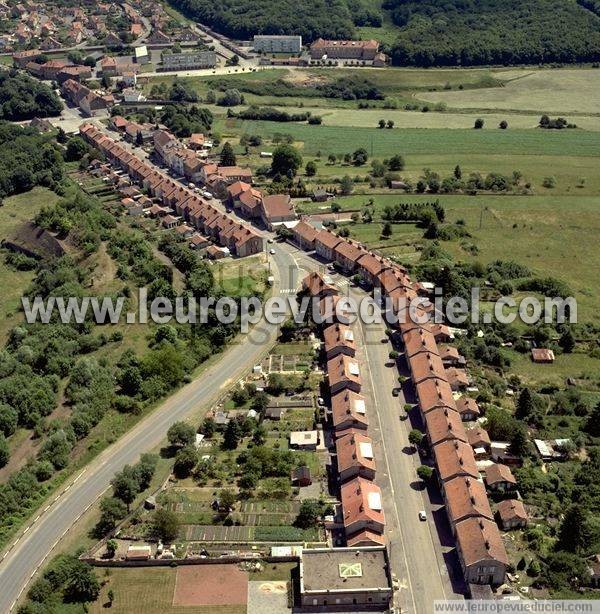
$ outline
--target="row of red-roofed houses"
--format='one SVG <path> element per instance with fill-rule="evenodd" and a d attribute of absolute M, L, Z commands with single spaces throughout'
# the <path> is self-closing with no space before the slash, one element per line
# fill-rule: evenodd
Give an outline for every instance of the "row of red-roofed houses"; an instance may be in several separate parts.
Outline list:
<path fill-rule="evenodd" d="M 169 207 L 178 216 L 190 225 L 229 250 L 233 254 L 243 257 L 264 251 L 264 238 L 253 229 L 243 224 L 219 210 L 207 201 L 171 178 L 164 175 L 128 151 L 92 124 L 83 124 L 79 130 L 81 136 L 105 155 L 110 163 L 128 173 L 129 177 L 155 198 L 159 199 L 165 207 Z"/>
<path fill-rule="evenodd" d="M 372 439 L 368 436 L 368 419 L 365 399 L 361 394 L 362 381 L 359 364 L 356 358 L 356 347 L 353 333 L 344 314 L 336 308 L 340 297 L 337 289 L 318 273 L 312 272 L 303 281 L 303 291 L 313 300 L 318 301 L 321 318 L 323 342 L 328 382 L 331 398 L 331 413 L 335 436 L 337 472 L 340 481 L 341 515 L 347 546 L 379 546 L 385 544 L 385 519 L 380 488 L 374 482 L 376 470 Z"/>
<path fill-rule="evenodd" d="M 432 450 L 443 495 L 465 578 L 468 583 L 498 585 L 503 583 L 509 562 L 499 529 L 494 520 L 486 489 L 492 493 L 509 494 L 516 490 L 516 481 L 508 466 L 501 464 L 488 464 L 484 485 L 476 461 L 475 452 L 491 444 L 486 432 L 483 428 L 465 430 L 462 419 L 475 420 L 481 412 L 474 399 L 460 397 L 458 406 L 453 394 L 467 383 L 466 372 L 455 367 L 464 365 L 464 359 L 456 352 L 439 349 L 438 342 L 448 342 L 452 337 L 447 326 L 440 324 L 419 325 L 411 321 L 406 307 L 413 298 L 426 294 L 422 286 L 411 281 L 404 268 L 393 262 L 369 252 L 361 245 L 338 236 L 328 230 L 318 230 L 304 220 L 291 229 L 293 242 L 306 251 L 313 251 L 320 259 L 335 263 L 346 272 L 357 274 L 391 300 L 393 310 L 398 320 L 412 381 L 415 387 L 429 445 Z M 341 343 L 338 356 L 328 366 L 332 398 L 333 425 L 343 424 L 344 428 L 367 429 L 366 416 L 355 408 L 365 406 L 360 394 L 360 380 L 351 372 L 352 350 L 349 343 Z M 498 510 L 503 527 L 507 529 L 526 525 L 527 516 L 522 503 L 514 498 L 499 503 Z M 313 295 L 321 296 L 322 304 L 332 292 L 330 285 L 313 273 L 305 282 L 305 288 Z M 424 313 L 433 312 L 433 305 L 425 301 L 420 308 Z M 447 364 L 453 365 L 453 377 L 448 377 Z M 338 327 L 344 326 L 338 317 Z M 322 306 L 321 315 L 327 310 Z"/>
<path fill-rule="evenodd" d="M 265 195 L 259 190 L 252 187 L 252 171 L 248 168 L 236 166 L 224 166 L 199 158 L 196 150 L 187 147 L 171 133 L 165 130 L 156 130 L 153 135 L 155 151 L 169 168 L 175 173 L 185 177 L 191 182 L 205 186 L 211 193 L 224 198 L 226 204 L 248 220 L 261 221 L 268 230 L 274 230 L 277 225 L 295 220 L 296 216 L 290 196 L 286 194 Z"/>

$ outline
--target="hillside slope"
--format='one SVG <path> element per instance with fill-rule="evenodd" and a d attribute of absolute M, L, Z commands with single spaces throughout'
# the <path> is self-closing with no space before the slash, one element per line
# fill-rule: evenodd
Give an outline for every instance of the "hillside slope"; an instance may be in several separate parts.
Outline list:
<path fill-rule="evenodd" d="M 391 49 L 393 61 L 396 65 L 439 66 L 497 64 L 525 64 L 545 62 L 566 62 L 598 61 L 600 57 L 600 17 L 571 0 L 443 0 L 387 0 L 383 7 L 391 11 L 392 20 L 400 27 L 398 39 Z"/>

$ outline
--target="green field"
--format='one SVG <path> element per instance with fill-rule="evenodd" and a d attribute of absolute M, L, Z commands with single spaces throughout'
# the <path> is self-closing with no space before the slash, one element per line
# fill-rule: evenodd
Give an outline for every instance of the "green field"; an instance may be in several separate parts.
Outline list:
<path fill-rule="evenodd" d="M 194 607 L 172 605 L 177 569 L 167 568 L 141 568 L 137 569 L 110 569 L 108 576 L 106 571 L 98 568 L 97 572 L 100 582 L 104 583 L 98 600 L 91 604 L 89 611 L 93 613 L 100 614 L 107 611 L 106 605 L 108 601 L 107 594 L 110 589 L 114 594 L 114 602 L 109 611 L 116 614 L 245 614 L 247 607 L 239 605 L 208 606 Z"/>
<path fill-rule="evenodd" d="M 578 302 L 580 320 L 600 322 L 600 296 L 597 285 L 597 272 L 600 268 L 600 253 L 597 242 L 600 225 L 597 198 L 576 196 L 566 197 L 514 196 L 463 196 L 439 195 L 439 199 L 446 211 L 446 219 L 451 222 L 463 219 L 471 236 L 466 242 L 477 245 L 478 252 L 475 256 L 462 247 L 460 241 L 443 241 L 441 246 L 459 261 L 479 261 L 486 263 L 499 259 L 511 259 L 528 266 L 538 275 L 561 278 L 571 287 Z M 392 236 L 386 240 L 380 240 L 381 223 L 348 225 L 351 235 L 385 252 L 397 255 L 408 262 L 414 262 L 419 256 L 414 244 L 422 244 L 423 230 L 412 224 L 394 224 Z M 384 206 L 402 202 L 417 202 L 431 200 L 433 196 L 383 195 L 355 196 L 336 199 L 343 209 L 362 209 L 370 197 L 374 199 L 376 218 Z M 317 204 L 303 205 L 306 211 L 320 212 Z"/>
<path fill-rule="evenodd" d="M 496 76 L 501 80 L 509 79 L 502 88 L 454 91 L 420 93 L 418 97 L 431 102 L 445 102 L 451 108 L 535 110 L 557 113 L 597 113 L 600 105 L 600 69 L 568 69 L 524 70 L 497 72 Z"/>

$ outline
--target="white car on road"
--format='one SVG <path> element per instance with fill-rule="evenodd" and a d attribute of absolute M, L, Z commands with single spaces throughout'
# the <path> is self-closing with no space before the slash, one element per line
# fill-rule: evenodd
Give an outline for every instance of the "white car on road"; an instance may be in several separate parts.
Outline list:
<path fill-rule="evenodd" d="M 419 514 L 419 518 L 421 521 L 425 521 L 427 520 L 427 516 L 425 511 L 424 510 L 420 510 L 418 516 Z"/>

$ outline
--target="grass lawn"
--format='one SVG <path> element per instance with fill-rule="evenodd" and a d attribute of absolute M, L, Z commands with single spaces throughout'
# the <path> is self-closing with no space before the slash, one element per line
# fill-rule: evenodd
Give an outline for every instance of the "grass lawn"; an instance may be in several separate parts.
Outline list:
<path fill-rule="evenodd" d="M 229 260 L 217 264 L 213 266 L 213 274 L 215 279 L 216 285 L 223 289 L 226 294 L 241 296 L 249 296 L 255 294 L 260 294 L 265 288 L 267 271 L 264 254 L 260 254 L 240 261 Z"/>
<path fill-rule="evenodd" d="M 537 364 L 532 362 L 529 354 L 522 354 L 511 350 L 508 354 L 511 360 L 510 370 L 518 375 L 528 383 L 537 384 L 545 383 L 564 386 L 567 378 L 572 377 L 580 379 L 594 380 L 599 384 L 600 376 L 600 360 L 592 358 L 582 353 L 562 354 L 557 356 L 554 364 Z"/>
<path fill-rule="evenodd" d="M 99 614 L 107 611 L 105 605 L 108 600 L 107 596 L 108 590 L 113 590 L 115 597 L 109 612 L 119 614 L 162 614 L 166 613 L 179 614 L 245 614 L 247 608 L 241 605 L 229 606 L 181 606 L 173 607 L 172 602 L 177 570 L 170 568 L 143 568 L 139 569 L 110 569 L 110 575 L 105 575 L 107 571 L 100 569 L 96 570 L 100 582 L 104 582 L 99 599 L 90 606 L 90 612 Z"/>

